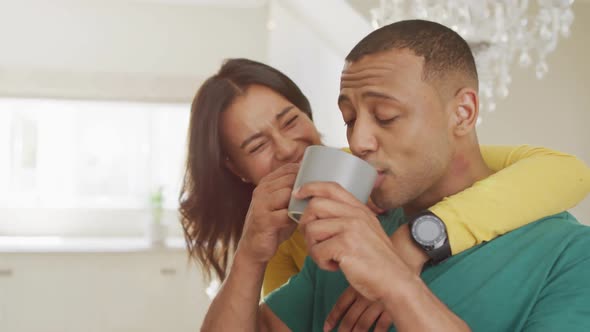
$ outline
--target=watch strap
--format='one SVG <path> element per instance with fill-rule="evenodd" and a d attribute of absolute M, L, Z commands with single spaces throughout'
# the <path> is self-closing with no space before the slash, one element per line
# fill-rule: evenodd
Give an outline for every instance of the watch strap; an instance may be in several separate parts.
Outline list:
<path fill-rule="evenodd" d="M 451 256 L 451 252 L 450 243 L 448 237 L 448 233 L 446 233 L 447 235 L 444 242 L 442 246 L 436 249 L 428 251 L 426 251 L 427 254 L 430 258 L 430 264 L 432 265 L 436 265 L 442 262 Z"/>

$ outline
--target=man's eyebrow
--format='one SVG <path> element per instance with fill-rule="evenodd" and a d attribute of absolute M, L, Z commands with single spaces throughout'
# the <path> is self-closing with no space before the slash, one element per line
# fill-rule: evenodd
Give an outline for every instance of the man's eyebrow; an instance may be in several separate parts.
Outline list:
<path fill-rule="evenodd" d="M 383 93 L 372 91 L 367 91 L 361 94 L 361 98 L 376 98 L 388 100 L 397 102 L 401 102 L 398 99 L 390 95 Z M 345 95 L 340 94 L 338 98 L 338 104 L 340 104 L 344 102 L 350 102 L 350 99 Z"/>
<path fill-rule="evenodd" d="M 401 102 L 398 99 L 390 95 L 383 93 L 372 91 L 367 91 L 363 93 L 362 92 L 361 96 L 363 99 L 366 98 L 376 98 L 389 100 L 397 102 Z"/>

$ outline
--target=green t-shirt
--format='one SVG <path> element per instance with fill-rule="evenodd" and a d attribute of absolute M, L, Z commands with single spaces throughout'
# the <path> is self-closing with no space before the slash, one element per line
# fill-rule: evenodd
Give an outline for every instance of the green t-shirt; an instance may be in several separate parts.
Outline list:
<path fill-rule="evenodd" d="M 590 227 L 580 225 L 571 214 L 565 212 L 538 221 L 459 254 L 436 266 L 425 269 L 421 276 L 434 294 L 475 331 L 590 331 Z M 288 283 L 269 295 L 265 300 L 270 309 L 293 331 L 322 331 L 325 320 L 340 295 L 349 285 L 343 273 L 322 271 L 308 256 L 302 271 L 290 279 Z M 381 223 L 386 233 L 391 234 L 403 221 L 401 210 L 395 210 L 380 218 Z"/>

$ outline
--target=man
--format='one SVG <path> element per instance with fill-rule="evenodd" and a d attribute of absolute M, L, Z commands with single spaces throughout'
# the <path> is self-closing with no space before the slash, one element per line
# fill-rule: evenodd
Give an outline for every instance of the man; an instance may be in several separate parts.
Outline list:
<path fill-rule="evenodd" d="M 256 189 L 233 265 L 226 281 L 211 306 L 202 329 L 206 331 L 315 331 L 324 329 L 324 321 L 341 294 L 349 285 L 368 300 L 381 302 L 397 331 L 516 331 L 589 331 L 590 325 L 590 228 L 582 226 L 570 215 L 566 213 L 543 219 L 424 270 L 420 277 L 397 255 L 388 236 L 399 227 L 405 227 L 418 244 L 412 248 L 418 256 L 426 251 L 438 262 L 446 258 L 435 255 L 441 245 L 426 246 L 420 240 L 415 227 L 424 216 L 421 212 L 446 197 L 458 193 L 491 174 L 481 157 L 475 129 L 478 112 L 478 79 L 472 54 L 466 42 L 453 31 L 436 23 L 416 20 L 395 23 L 374 31 L 357 44 L 347 57 L 341 80 L 341 91 L 338 103 L 347 127 L 347 136 L 352 152 L 372 164 L 380 173 L 371 197 L 374 203 L 390 211 L 378 219 L 361 203 L 334 183 L 313 183 L 295 189 L 294 196 L 312 198 L 300 221 L 310 255 L 301 273 L 258 305 L 260 289 L 265 265 L 291 228 L 284 216 L 283 203 L 274 193 L 292 186 L 297 165 L 287 165 L 266 178 Z M 428 226 L 425 233 L 431 235 L 438 230 Z"/>

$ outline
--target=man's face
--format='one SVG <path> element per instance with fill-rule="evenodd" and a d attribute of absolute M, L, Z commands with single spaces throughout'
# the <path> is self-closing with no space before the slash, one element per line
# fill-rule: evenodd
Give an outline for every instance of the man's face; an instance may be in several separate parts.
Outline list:
<path fill-rule="evenodd" d="M 423 58 L 408 50 L 396 49 L 366 56 L 357 61 L 346 65 L 342 74 L 340 95 L 338 103 L 344 120 L 347 125 L 347 137 L 352 152 L 370 163 L 378 170 L 379 174 L 371 197 L 378 206 L 385 209 L 400 207 L 418 200 L 441 180 L 449 166 L 452 154 L 448 115 L 443 100 L 433 85 L 422 80 L 423 66 Z"/>

